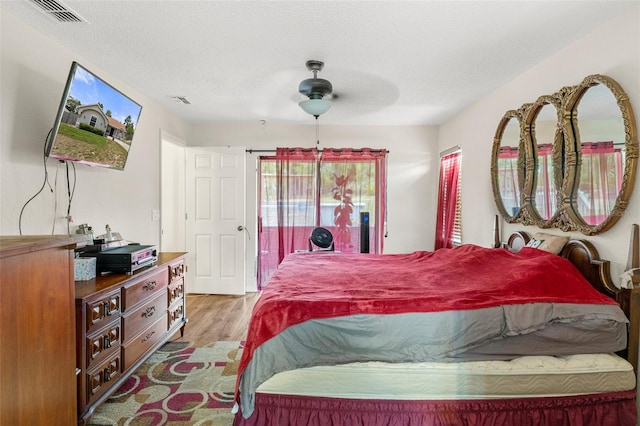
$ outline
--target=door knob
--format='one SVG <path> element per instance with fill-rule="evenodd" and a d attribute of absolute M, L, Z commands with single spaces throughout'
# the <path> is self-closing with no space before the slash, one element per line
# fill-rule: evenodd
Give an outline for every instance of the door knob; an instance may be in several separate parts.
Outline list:
<path fill-rule="evenodd" d="M 244 231 L 246 232 L 249 239 L 251 239 L 248 229 L 242 225 L 239 225 L 237 228 L 238 231 L 240 232 Z"/>

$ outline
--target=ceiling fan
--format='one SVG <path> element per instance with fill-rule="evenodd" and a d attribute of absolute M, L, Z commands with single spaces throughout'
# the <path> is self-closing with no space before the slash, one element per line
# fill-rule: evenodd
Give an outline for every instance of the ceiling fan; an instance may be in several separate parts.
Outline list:
<path fill-rule="evenodd" d="M 306 65 L 307 69 L 313 73 L 313 78 L 306 79 L 300 82 L 298 91 L 309 98 L 298 103 L 303 110 L 317 119 L 321 115 L 325 113 L 331 108 L 332 104 L 331 100 L 323 98 L 332 94 L 333 89 L 332 84 L 328 80 L 317 77 L 317 73 L 321 71 L 324 67 L 324 62 L 317 60 L 307 60 Z"/>

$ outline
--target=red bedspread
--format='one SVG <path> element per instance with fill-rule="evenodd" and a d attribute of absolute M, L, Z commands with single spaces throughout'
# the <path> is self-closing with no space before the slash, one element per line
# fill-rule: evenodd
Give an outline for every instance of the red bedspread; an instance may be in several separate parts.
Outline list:
<path fill-rule="evenodd" d="M 290 326 L 312 319 L 319 319 L 359 314 L 389 314 L 476 309 L 509 304 L 521 304 L 537 302 L 593 304 L 616 304 L 616 302 L 593 289 L 572 264 L 559 256 L 535 249 L 525 248 L 516 254 L 502 249 L 490 249 L 472 245 L 465 245 L 454 249 L 443 249 L 433 252 L 416 252 L 408 254 L 369 255 L 316 252 L 292 254 L 285 258 L 263 292 L 254 309 L 239 370 L 243 372 L 257 347 Z"/>

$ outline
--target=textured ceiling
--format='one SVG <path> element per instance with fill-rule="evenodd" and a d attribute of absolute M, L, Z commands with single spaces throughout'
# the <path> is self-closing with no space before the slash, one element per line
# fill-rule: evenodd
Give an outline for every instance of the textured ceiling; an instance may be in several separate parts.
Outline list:
<path fill-rule="evenodd" d="M 241 122 L 310 123 L 313 119 L 296 105 L 304 97 L 297 92 L 298 82 L 312 76 L 305 66 L 307 59 L 323 60 L 326 66 L 319 76 L 333 83 L 335 96 L 333 108 L 320 118 L 324 124 L 381 125 L 439 124 L 469 104 L 506 83 L 626 9 L 633 1 L 233 1 L 78 1 L 64 0 L 63 4 L 87 21 L 82 23 L 60 23 L 42 13 L 26 0 L 0 0 L 2 13 L 8 12 L 66 46 L 80 57 L 92 63 L 84 64 L 91 70 L 94 64 L 190 122 Z M 174 103 L 169 96 L 185 96 L 192 104 L 186 105 Z"/>

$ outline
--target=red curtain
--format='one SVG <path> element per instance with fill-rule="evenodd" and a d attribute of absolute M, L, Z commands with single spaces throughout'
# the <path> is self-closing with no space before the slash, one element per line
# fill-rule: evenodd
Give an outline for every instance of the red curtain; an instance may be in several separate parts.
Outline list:
<path fill-rule="evenodd" d="M 366 148 L 356 150 L 350 149 L 335 149 L 329 148 L 322 151 L 320 162 L 320 210 L 319 225 L 330 229 L 334 236 L 337 251 L 355 253 L 360 251 L 360 212 L 369 212 L 369 247 L 371 253 L 382 253 L 386 214 L 386 150 L 373 150 Z"/>
<path fill-rule="evenodd" d="M 298 250 L 308 250 L 308 239 L 314 227 L 319 226 L 325 227 L 333 234 L 335 251 L 352 253 L 360 251 L 360 212 L 369 212 L 369 248 L 371 253 L 382 253 L 386 218 L 386 150 L 325 148 L 321 154 L 315 149 L 301 148 L 277 148 L 275 156 L 262 156 L 259 161 L 259 178 L 260 188 L 258 212 L 258 288 L 262 289 L 285 256 Z"/>
<path fill-rule="evenodd" d="M 519 152 L 518 147 L 500 147 L 498 158 L 498 183 L 501 199 L 506 210 L 510 215 L 515 216 L 518 212 L 520 205 L 520 196 L 518 182 L 518 162 Z"/>
<path fill-rule="evenodd" d="M 612 140 L 602 142 L 585 142 L 581 144 L 581 160 L 580 179 L 577 197 L 578 210 L 583 219 L 589 224 L 596 225 L 604 221 L 612 210 L 621 187 L 623 171 L 622 166 L 622 154 L 619 149 L 615 149 Z"/>
<path fill-rule="evenodd" d="M 458 182 L 460 171 L 460 166 L 461 152 L 456 152 L 442 157 L 440 161 L 440 172 L 436 226 L 435 249 L 453 247 L 453 234 L 455 222 L 457 198 L 458 198 Z"/>
<path fill-rule="evenodd" d="M 553 155 L 553 148 L 552 144 L 539 144 L 537 147 L 537 185 L 535 197 L 536 209 L 543 219 L 550 219 L 556 210 L 556 187 L 554 181 L 554 171 L 552 159 Z"/>
<path fill-rule="evenodd" d="M 288 148 L 277 148 L 275 156 L 261 157 L 259 165 L 259 180 L 260 188 L 258 212 L 258 268 L 257 277 L 259 290 L 264 286 L 286 255 L 298 250 L 305 250 L 308 246 L 308 238 L 316 223 L 317 177 L 318 153 L 316 149 Z"/>

